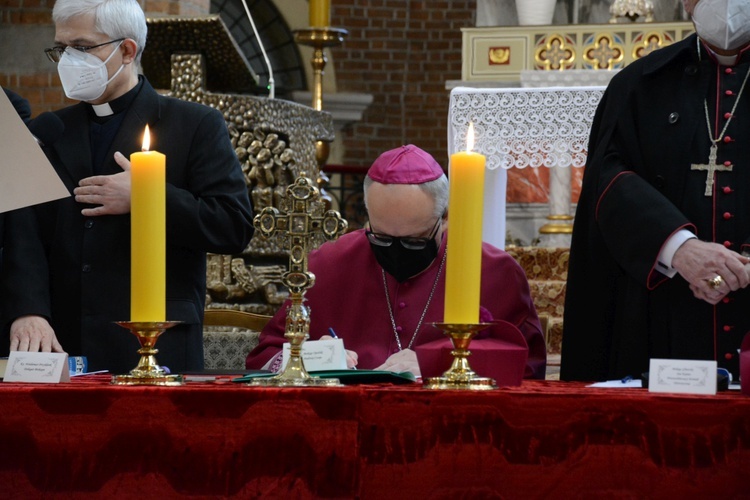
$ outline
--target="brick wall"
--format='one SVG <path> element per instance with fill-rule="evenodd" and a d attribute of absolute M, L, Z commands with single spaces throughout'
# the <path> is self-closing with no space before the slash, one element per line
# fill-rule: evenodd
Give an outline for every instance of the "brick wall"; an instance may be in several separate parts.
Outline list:
<path fill-rule="evenodd" d="M 332 49 L 338 91 L 370 93 L 375 99 L 360 122 L 343 132 L 345 151 L 344 164 L 368 166 L 381 152 L 408 143 L 414 143 L 431 153 L 447 169 L 447 119 L 449 91 L 444 88 L 446 80 L 458 80 L 461 76 L 461 28 L 473 26 L 477 0 L 332 0 L 332 25 L 347 29 L 349 34 L 342 46 Z"/>
<path fill-rule="evenodd" d="M 12 24 L 45 24 L 51 22 L 51 8 L 54 4 L 54 0 L 0 0 L 0 22 Z"/>

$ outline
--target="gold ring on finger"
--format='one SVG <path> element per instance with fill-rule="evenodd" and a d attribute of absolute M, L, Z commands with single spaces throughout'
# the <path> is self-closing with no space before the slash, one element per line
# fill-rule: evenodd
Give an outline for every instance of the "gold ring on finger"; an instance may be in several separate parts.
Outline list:
<path fill-rule="evenodd" d="M 724 281 L 721 275 L 716 275 L 714 278 L 707 280 L 709 285 L 713 290 L 717 290 L 720 288 Z"/>

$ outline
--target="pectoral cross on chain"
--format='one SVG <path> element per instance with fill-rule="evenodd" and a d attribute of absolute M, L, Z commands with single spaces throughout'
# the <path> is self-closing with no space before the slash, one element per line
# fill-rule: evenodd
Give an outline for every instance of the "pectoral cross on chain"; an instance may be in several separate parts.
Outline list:
<path fill-rule="evenodd" d="M 691 170 L 707 171 L 706 185 L 704 195 L 709 197 L 713 195 L 714 173 L 718 171 L 732 171 L 733 165 L 731 164 L 727 165 L 721 164 L 717 164 L 717 145 L 713 144 L 710 149 L 708 164 L 691 164 Z"/>

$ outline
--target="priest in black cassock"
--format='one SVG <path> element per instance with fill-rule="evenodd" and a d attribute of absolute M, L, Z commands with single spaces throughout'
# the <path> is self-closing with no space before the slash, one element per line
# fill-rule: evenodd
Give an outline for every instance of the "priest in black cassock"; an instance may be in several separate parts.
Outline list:
<path fill-rule="evenodd" d="M 692 17 L 697 34 L 632 63 L 613 78 L 598 109 L 589 141 L 589 156 L 575 220 L 565 308 L 561 366 L 562 380 L 599 380 L 641 375 L 648 370 L 650 358 L 715 360 L 739 378 L 739 344 L 750 329 L 750 295 L 748 271 L 750 248 L 750 69 L 750 3 L 745 0 L 684 0 L 685 8 Z"/>
<path fill-rule="evenodd" d="M 147 27 L 144 14 L 137 0 L 58 0 L 54 6 L 55 46 L 45 51 L 56 64 L 67 97 L 83 101 L 55 113 L 65 127 L 60 137 L 43 149 L 74 196 L 11 214 L 6 221 L 6 245 L 3 266 L 3 331 L 5 338 L 0 349 L 28 351 L 60 351 L 87 356 L 90 370 L 128 371 L 136 366 L 138 343 L 135 336 L 112 322 L 130 319 L 130 154 L 141 150 L 144 128 L 150 126 L 153 148 L 166 155 L 167 277 L 167 319 L 183 322 L 160 337 L 158 361 L 173 371 L 196 370 L 203 368 L 202 323 L 205 294 L 205 252 L 232 254 L 243 250 L 253 234 L 252 211 L 240 165 L 234 153 L 222 114 L 208 107 L 158 95 L 145 78 L 138 75 L 137 66 L 146 42 Z"/>

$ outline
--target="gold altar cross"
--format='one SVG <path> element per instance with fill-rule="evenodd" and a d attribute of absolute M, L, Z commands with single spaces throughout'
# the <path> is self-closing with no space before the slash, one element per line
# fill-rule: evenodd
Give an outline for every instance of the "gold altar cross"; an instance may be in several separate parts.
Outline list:
<path fill-rule="evenodd" d="M 282 281 L 289 290 L 291 303 L 287 310 L 285 337 L 290 345 L 289 361 L 283 371 L 275 377 L 252 380 L 251 385 L 286 386 L 325 386 L 340 385 L 338 379 L 311 377 L 306 371 L 301 354 L 302 345 L 309 336 L 310 320 L 310 310 L 304 303 L 304 294 L 315 282 L 315 275 L 308 271 L 308 254 L 320 239 L 333 240 L 345 232 L 348 224 L 337 211 L 329 210 L 324 213 L 319 191 L 310 179 L 303 174 L 286 188 L 286 194 L 280 201 L 281 211 L 273 207 L 265 207 L 254 219 L 254 226 L 265 236 L 281 235 L 286 239 L 285 245 L 289 250 L 289 270 L 282 275 Z"/>
<path fill-rule="evenodd" d="M 282 280 L 292 293 L 302 293 L 314 284 L 314 275 L 307 270 L 308 255 L 322 235 L 327 240 L 333 240 L 345 232 L 348 224 L 337 211 L 330 210 L 323 213 L 319 190 L 314 185 L 312 180 L 302 175 L 287 187 L 286 195 L 279 203 L 285 214 L 273 207 L 265 207 L 256 218 L 255 227 L 266 237 L 281 234 L 288 238 L 289 262 L 289 270 L 282 276 Z"/>
<path fill-rule="evenodd" d="M 710 149 L 708 164 L 691 164 L 691 170 L 707 171 L 706 185 L 704 194 L 707 196 L 712 196 L 714 180 L 714 173 L 718 171 L 732 171 L 734 165 L 717 164 L 717 145 L 713 144 Z"/>

